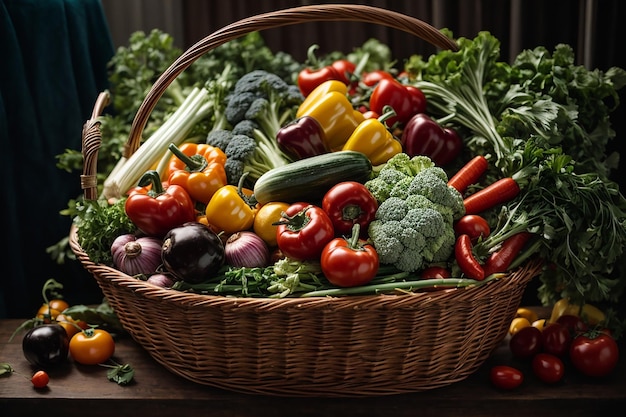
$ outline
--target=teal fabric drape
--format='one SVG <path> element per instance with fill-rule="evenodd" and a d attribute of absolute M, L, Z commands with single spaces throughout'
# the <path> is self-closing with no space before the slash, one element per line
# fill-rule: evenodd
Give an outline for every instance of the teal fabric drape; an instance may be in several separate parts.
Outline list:
<path fill-rule="evenodd" d="M 67 206 L 68 200 L 81 194 L 78 173 L 69 174 L 56 168 L 56 156 L 68 149 L 80 149 L 82 124 L 89 118 L 98 93 L 107 88 L 106 65 L 115 52 L 100 0 L 1 0 L 0 8 L 0 134 L 2 149 L 3 213 L 5 236 L 2 264 L 4 270 L 0 279 L 0 317 L 31 317 L 42 301 L 41 288 L 47 279 L 54 278 L 65 285 L 63 292 L 72 303 L 100 302 L 102 296 L 93 279 L 73 260 L 59 266 L 45 250 L 67 235 L 72 220 L 58 213 Z"/>

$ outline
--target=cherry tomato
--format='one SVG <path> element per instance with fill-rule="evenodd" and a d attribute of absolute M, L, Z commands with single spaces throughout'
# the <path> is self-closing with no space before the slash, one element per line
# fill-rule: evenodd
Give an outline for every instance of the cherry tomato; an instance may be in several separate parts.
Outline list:
<path fill-rule="evenodd" d="M 331 65 L 336 71 L 339 76 L 339 80 L 343 82 L 347 85 L 350 85 L 352 81 L 351 78 L 353 77 L 356 66 L 354 63 L 346 59 L 339 59 L 331 63 Z"/>
<path fill-rule="evenodd" d="M 69 303 L 66 301 L 62 299 L 53 299 L 48 302 L 48 304 L 51 308 L 56 310 L 62 313 L 65 309 L 69 308 Z"/>
<path fill-rule="evenodd" d="M 587 331 L 588 327 L 584 321 L 578 316 L 568 314 L 564 314 L 557 319 L 556 322 L 563 325 L 567 328 L 569 332 L 571 337 L 573 338 Z"/>
<path fill-rule="evenodd" d="M 49 381 L 49 376 L 45 371 L 41 370 L 39 371 L 38 371 L 32 376 L 31 381 L 34 387 L 38 389 L 44 388 L 48 385 Z"/>
<path fill-rule="evenodd" d="M 585 375 L 593 377 L 602 377 L 611 373 L 615 368 L 619 359 L 619 348 L 614 338 L 606 333 L 588 333 L 575 337 L 572 342 L 570 347 L 569 354 L 570 359 L 575 368 Z"/>
<path fill-rule="evenodd" d="M 63 314 L 59 314 L 55 319 L 56 323 L 63 327 L 65 329 L 68 336 L 71 339 L 73 335 L 84 329 L 88 328 L 88 324 L 83 321 L 76 321 L 71 317 Z"/>
<path fill-rule="evenodd" d="M 93 365 L 106 362 L 113 354 L 115 350 L 115 343 L 113 338 L 110 333 L 105 330 L 89 328 L 74 335 L 70 341 L 69 350 L 71 357 L 78 363 L 86 365 Z"/>
<path fill-rule="evenodd" d="M 282 212 L 286 210 L 289 206 L 289 204 L 284 202 L 270 202 L 260 207 L 255 216 L 253 226 L 254 232 L 262 238 L 266 242 L 269 247 L 274 247 L 278 244 L 276 239 L 278 227 L 274 223 L 280 221 Z"/>
<path fill-rule="evenodd" d="M 482 216 L 470 214 L 462 216 L 455 224 L 454 227 L 455 233 L 459 236 L 463 234 L 466 234 L 470 236 L 472 242 L 475 243 L 479 238 L 483 239 L 490 235 L 490 228 L 488 223 Z"/>
<path fill-rule="evenodd" d="M 44 322 L 49 323 L 55 320 L 56 318 L 60 313 L 60 311 L 52 308 L 47 305 L 48 304 L 43 304 L 39 309 L 37 312 L 36 317 L 43 320 Z"/>
<path fill-rule="evenodd" d="M 425 279 L 443 279 L 451 277 L 451 272 L 447 268 L 436 266 L 434 266 L 424 269 L 420 275 L 420 278 Z"/>
<path fill-rule="evenodd" d="M 538 320 L 538 316 L 536 312 L 528 308 L 523 307 L 519 307 L 516 311 L 516 317 L 522 317 L 527 319 L 531 324 L 537 320 Z"/>
<path fill-rule="evenodd" d="M 560 323 L 555 323 L 548 324 L 542 331 L 542 336 L 543 350 L 548 353 L 561 357 L 567 354 L 570 346 L 571 338 L 568 328 Z"/>
<path fill-rule="evenodd" d="M 522 371 L 516 368 L 510 366 L 502 365 L 498 365 L 491 368 L 490 373 L 490 379 L 492 384 L 496 387 L 500 389 L 510 390 L 516 388 L 521 385 L 524 379 Z"/>
<path fill-rule="evenodd" d="M 331 219 L 322 208 L 314 205 L 309 205 L 301 209 L 301 203 L 294 203 L 286 210 L 282 220 L 278 226 L 277 235 L 277 243 L 278 247 L 286 257 L 296 260 L 315 260 L 320 258 L 322 251 L 327 243 L 331 241 L 335 236 L 334 230 Z"/>
<path fill-rule="evenodd" d="M 509 342 L 509 348 L 514 356 L 520 358 L 528 358 L 540 352 L 542 348 L 542 332 L 538 329 L 529 325 L 517 331 L 511 338 Z"/>
<path fill-rule="evenodd" d="M 377 253 L 373 246 L 364 240 L 358 238 L 358 225 L 353 230 L 353 235 L 348 239 L 342 237 L 334 239 L 325 246 L 321 254 L 320 266 L 325 277 L 333 284 L 342 287 L 350 287 L 367 284 L 376 276 L 379 266 L 379 258 Z"/>
<path fill-rule="evenodd" d="M 366 235 L 368 225 L 374 219 L 378 207 L 378 203 L 376 199 L 368 189 L 361 183 L 354 181 L 345 181 L 335 185 L 326 192 L 322 201 L 322 209 L 327 213 L 331 220 L 334 228 L 337 235 L 343 235 L 350 234 L 355 223 L 359 223 L 362 237 Z"/>
<path fill-rule="evenodd" d="M 517 333 L 521 329 L 526 327 L 530 327 L 531 323 L 524 317 L 515 317 L 511 322 L 509 329 L 509 334 L 512 336 Z"/>
<path fill-rule="evenodd" d="M 546 383 L 552 384 L 560 381 L 564 374 L 564 365 L 559 357 L 546 353 L 537 353 L 532 360 L 532 365 L 533 373 L 542 381 Z"/>

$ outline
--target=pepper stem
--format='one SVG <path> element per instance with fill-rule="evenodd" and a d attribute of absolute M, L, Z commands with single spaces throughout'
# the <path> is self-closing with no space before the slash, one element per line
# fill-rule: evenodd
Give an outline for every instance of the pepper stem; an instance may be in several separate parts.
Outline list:
<path fill-rule="evenodd" d="M 143 174 L 139 181 L 138 185 L 141 187 L 146 187 L 152 184 L 152 189 L 147 193 L 152 196 L 157 196 L 163 193 L 164 191 L 163 185 L 160 178 L 159 173 L 155 170 L 149 170 Z"/>
<path fill-rule="evenodd" d="M 206 158 L 199 154 L 196 154 L 190 157 L 182 152 L 174 143 L 169 143 L 168 149 L 179 159 L 184 162 L 188 171 L 193 172 L 200 172 L 204 170 L 208 165 Z"/>

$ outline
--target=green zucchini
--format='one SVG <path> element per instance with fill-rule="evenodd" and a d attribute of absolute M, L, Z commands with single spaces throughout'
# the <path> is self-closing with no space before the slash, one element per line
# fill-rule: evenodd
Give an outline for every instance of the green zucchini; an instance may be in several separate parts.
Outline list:
<path fill-rule="evenodd" d="M 291 203 L 301 201 L 313 203 L 320 203 L 325 193 L 337 183 L 345 181 L 356 181 L 362 183 L 366 182 L 370 177 L 372 172 L 372 165 L 369 159 L 364 154 L 354 151 L 337 151 L 296 161 L 280 167 L 274 168 L 259 177 L 255 183 L 253 190 L 256 201 L 263 204 L 273 201 L 277 201 Z"/>

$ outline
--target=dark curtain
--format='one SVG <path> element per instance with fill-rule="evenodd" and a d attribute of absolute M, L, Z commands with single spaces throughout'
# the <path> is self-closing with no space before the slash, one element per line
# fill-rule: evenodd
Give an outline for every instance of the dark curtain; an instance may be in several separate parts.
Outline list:
<path fill-rule="evenodd" d="M 90 117 L 97 94 L 106 88 L 106 66 L 114 51 L 99 0 L 1 0 L 0 5 L 0 54 L 3 58 L 0 67 L 0 138 L 2 145 L 2 157 L 4 241 L 2 256 L 3 273 L 0 279 L 0 317 L 32 317 L 42 302 L 41 289 L 46 280 L 52 277 L 64 285 L 63 293 L 71 303 L 100 303 L 102 295 L 94 279 L 85 272 L 77 261 L 68 261 L 60 266 L 45 250 L 69 234 L 71 219 L 58 213 L 67 206 L 68 201 L 81 193 L 78 175 L 65 173 L 56 167 L 56 156 L 68 149 L 80 149 L 82 124 Z"/>

